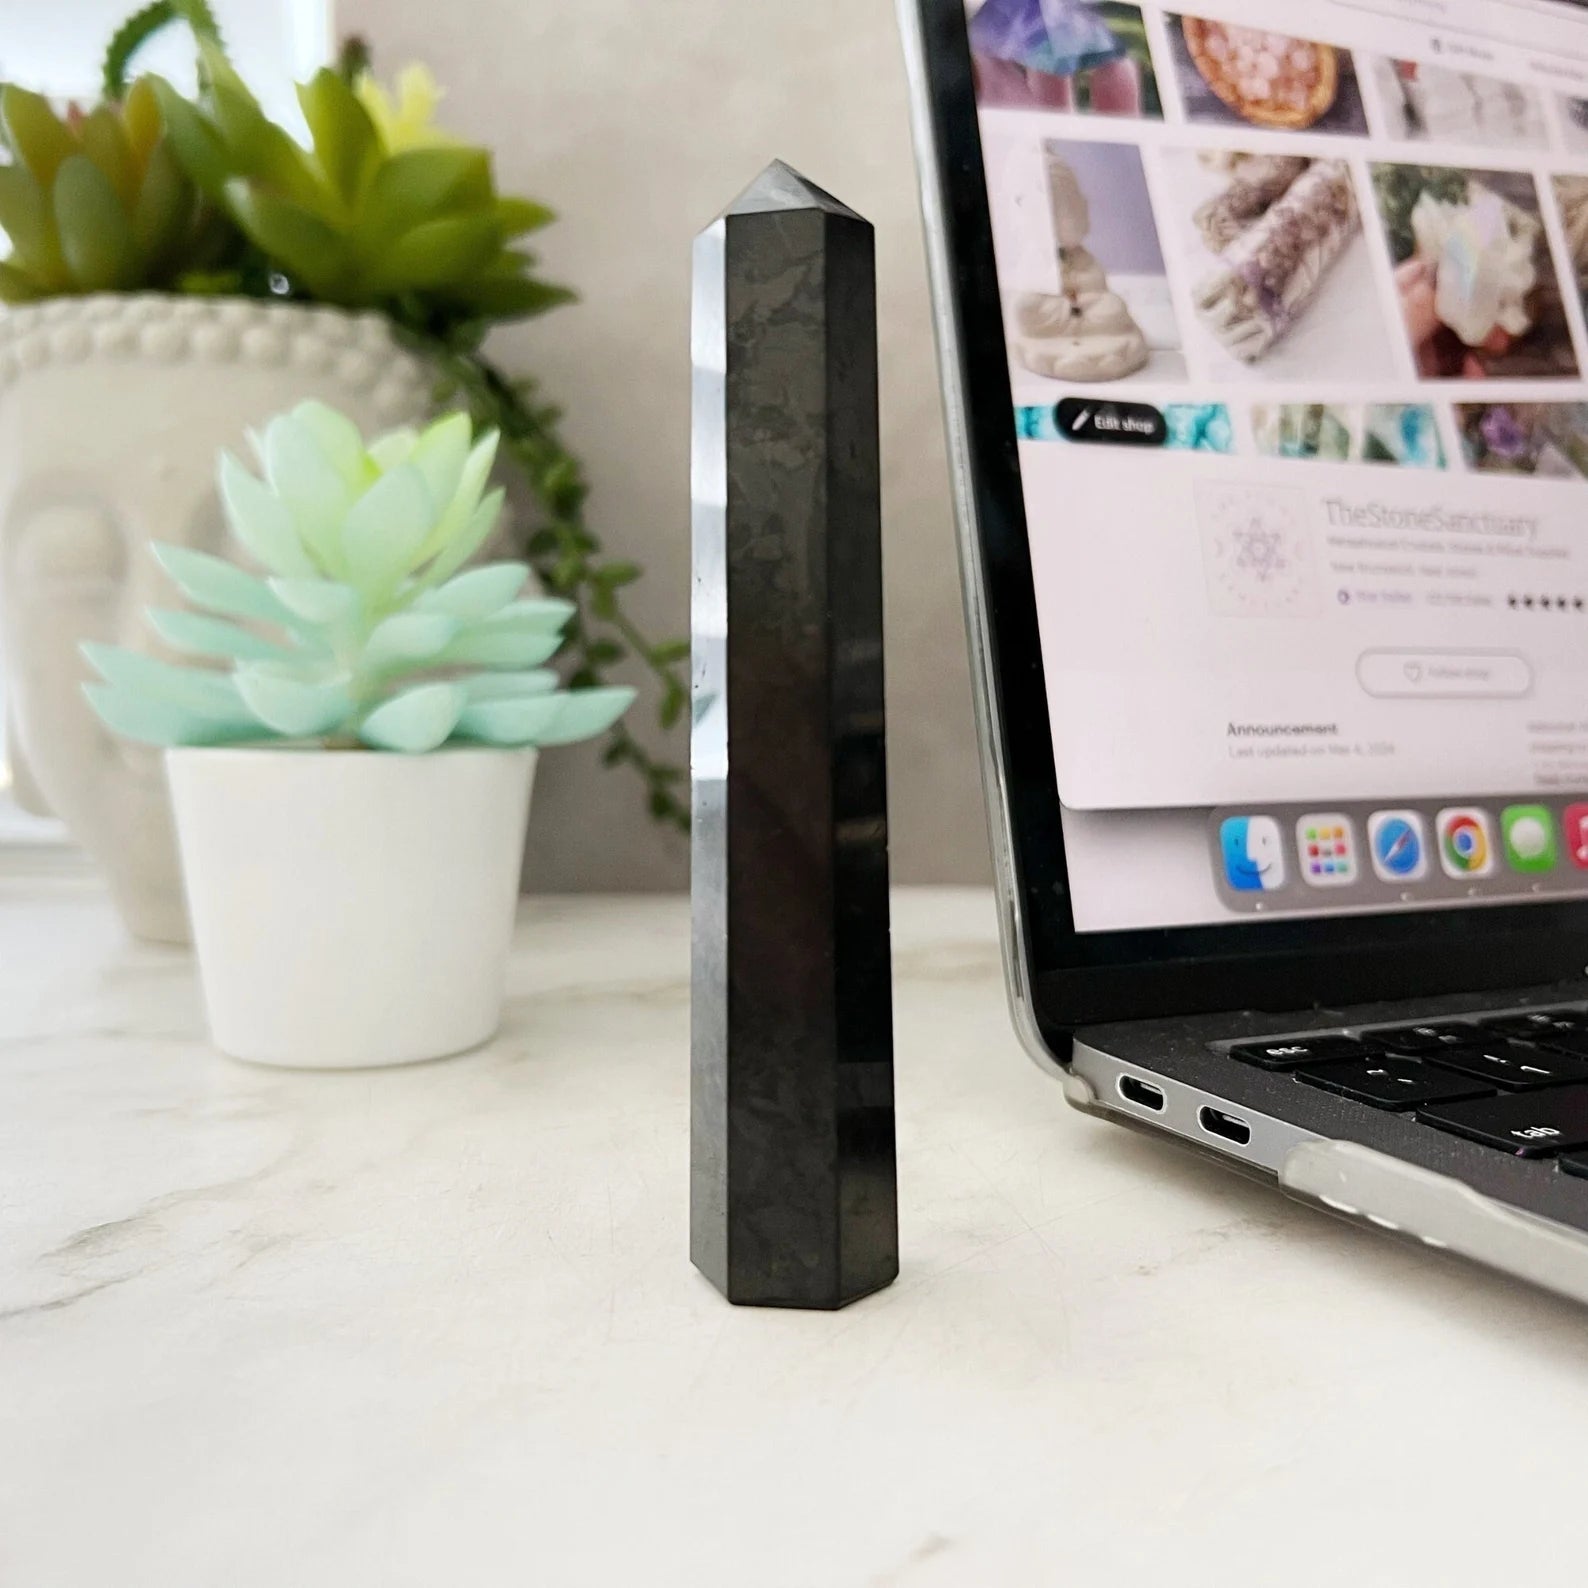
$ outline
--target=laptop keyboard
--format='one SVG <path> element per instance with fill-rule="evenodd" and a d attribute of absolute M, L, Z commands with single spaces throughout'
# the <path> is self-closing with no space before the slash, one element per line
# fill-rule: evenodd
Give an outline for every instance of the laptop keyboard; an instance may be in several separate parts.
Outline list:
<path fill-rule="evenodd" d="M 1229 1047 L 1229 1057 L 1271 1071 L 1290 1073 L 1298 1083 L 1316 1087 L 1370 1107 L 1412 1114 L 1418 1121 L 1498 1151 L 1529 1159 L 1555 1159 L 1563 1172 L 1588 1178 L 1588 1010 L 1562 1008 L 1527 1011 L 1463 1021 L 1443 1021 L 1304 1035 Z"/>

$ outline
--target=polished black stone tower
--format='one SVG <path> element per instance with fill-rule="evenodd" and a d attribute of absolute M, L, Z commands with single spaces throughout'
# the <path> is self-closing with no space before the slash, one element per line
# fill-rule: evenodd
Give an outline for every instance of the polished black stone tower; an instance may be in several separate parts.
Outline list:
<path fill-rule="evenodd" d="M 733 1303 L 835 1309 L 890 1283 L 898 1271 L 890 968 L 874 240 L 868 222 L 776 162 L 696 241 L 694 293 L 693 918 L 691 1258 Z"/>

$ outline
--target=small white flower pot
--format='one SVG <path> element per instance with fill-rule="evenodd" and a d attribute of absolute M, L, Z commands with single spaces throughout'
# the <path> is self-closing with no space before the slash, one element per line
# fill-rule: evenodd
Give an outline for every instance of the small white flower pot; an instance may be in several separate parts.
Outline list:
<path fill-rule="evenodd" d="M 240 1060 L 294 1068 L 359 1068 L 424 1061 L 467 1050 L 489 1039 L 499 1027 L 536 755 L 533 751 L 458 749 L 417 756 L 355 751 L 244 748 L 171 750 L 166 756 L 187 897 L 212 1037 L 219 1048 Z"/>
<path fill-rule="evenodd" d="M 144 616 L 146 607 L 180 604 L 147 550 L 153 539 L 229 556 L 230 548 L 215 486 L 217 451 L 245 451 L 245 432 L 307 397 L 328 401 L 368 432 L 423 420 L 433 409 L 435 369 L 400 345 L 388 318 L 296 303 L 140 293 L 57 298 L 0 312 L 0 643 L 6 687 L 7 753 L 22 806 L 60 819 L 105 873 L 115 901 L 134 936 L 172 942 L 188 941 L 169 807 L 157 762 L 117 741 L 87 707 L 79 688 L 89 675 L 78 648 L 87 639 L 160 654 Z"/>

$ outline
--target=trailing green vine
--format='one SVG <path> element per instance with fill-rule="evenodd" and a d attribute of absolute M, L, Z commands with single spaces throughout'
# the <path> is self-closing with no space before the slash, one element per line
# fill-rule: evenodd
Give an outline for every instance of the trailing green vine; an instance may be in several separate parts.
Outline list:
<path fill-rule="evenodd" d="M 131 62 L 156 35 L 177 22 L 186 23 L 196 38 L 209 40 L 218 47 L 223 47 L 222 33 L 207 0 L 151 0 L 148 4 L 127 18 L 116 30 L 107 46 L 102 65 L 102 90 L 105 100 L 118 101 L 124 97 L 129 84 Z"/>
<path fill-rule="evenodd" d="M 607 560 L 583 516 L 588 486 L 581 464 L 560 439 L 557 408 L 537 402 L 535 382 L 503 376 L 474 346 L 411 330 L 403 338 L 432 361 L 441 375 L 441 400 L 462 399 L 476 425 L 499 430 L 502 451 L 519 467 L 544 517 L 526 536 L 523 551 L 546 589 L 576 604 L 576 614 L 567 627 L 565 653 L 575 665 L 567 683 L 575 689 L 603 684 L 608 669 L 629 659 L 643 663 L 661 689 L 656 715 L 660 728 L 670 731 L 682 718 L 689 703 L 688 641 L 651 641 L 625 612 L 619 593 L 642 573 L 634 563 Z M 684 771 L 651 755 L 620 720 L 610 731 L 603 759 L 606 766 L 630 766 L 644 781 L 651 816 L 687 834 L 691 823 Z"/>

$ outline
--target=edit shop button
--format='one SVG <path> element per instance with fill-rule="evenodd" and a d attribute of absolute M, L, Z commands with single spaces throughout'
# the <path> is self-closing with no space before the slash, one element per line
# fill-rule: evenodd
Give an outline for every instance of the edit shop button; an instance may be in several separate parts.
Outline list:
<path fill-rule="evenodd" d="M 1160 410 L 1150 404 L 1087 398 L 1065 398 L 1055 408 L 1055 423 L 1061 435 L 1070 441 L 1161 448 L 1167 440 L 1167 421 Z"/>
<path fill-rule="evenodd" d="M 1364 652 L 1357 661 L 1357 676 L 1366 694 L 1381 698 L 1424 698 L 1439 699 L 1518 698 L 1531 692 L 1532 668 L 1522 655 L 1506 652 L 1476 652 L 1379 650 Z"/>

